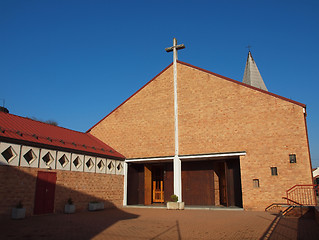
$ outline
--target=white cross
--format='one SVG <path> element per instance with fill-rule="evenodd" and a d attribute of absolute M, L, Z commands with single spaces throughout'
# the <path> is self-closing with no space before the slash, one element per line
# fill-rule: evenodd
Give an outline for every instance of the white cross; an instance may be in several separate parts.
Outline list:
<path fill-rule="evenodd" d="M 177 90 L 177 50 L 184 49 L 185 45 L 183 44 L 177 45 L 177 41 L 175 37 L 173 40 L 173 46 L 165 49 L 167 53 L 173 51 L 173 63 L 174 85 L 174 116 L 175 138 L 175 153 L 173 162 L 174 184 L 174 194 L 178 196 L 178 202 L 182 201 L 182 196 L 181 175 L 181 161 L 179 158 L 179 149 L 178 128 L 178 111 Z"/>

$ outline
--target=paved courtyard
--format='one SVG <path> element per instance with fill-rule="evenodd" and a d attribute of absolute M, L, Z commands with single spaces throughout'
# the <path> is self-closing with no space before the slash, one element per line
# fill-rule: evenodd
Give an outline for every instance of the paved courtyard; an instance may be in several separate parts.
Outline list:
<path fill-rule="evenodd" d="M 50 215 L 29 217 L 23 220 L 11 220 L 9 217 L 0 219 L 0 239 L 106 239 L 110 240 L 115 239 L 210 239 L 261 239 L 275 218 L 275 216 L 265 212 L 255 212 L 228 210 L 187 210 L 179 211 L 151 208 L 122 208 L 120 209 L 107 209 L 103 211 L 95 212 L 83 212 L 72 214 L 56 214 Z M 288 218 L 293 220 L 288 222 L 287 228 L 281 223 L 282 232 L 273 235 L 274 239 L 309 239 L 318 237 L 319 229 L 317 224 L 313 225 L 316 231 L 301 238 L 298 235 L 298 218 Z"/>

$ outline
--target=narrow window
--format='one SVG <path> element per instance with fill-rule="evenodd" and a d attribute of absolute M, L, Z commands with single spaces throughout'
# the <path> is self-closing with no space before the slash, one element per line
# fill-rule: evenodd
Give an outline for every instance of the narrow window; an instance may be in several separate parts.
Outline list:
<path fill-rule="evenodd" d="M 253 179 L 253 187 L 255 188 L 259 188 L 259 179 Z"/>
<path fill-rule="evenodd" d="M 277 171 L 277 167 L 271 167 L 271 175 L 275 176 L 278 175 Z"/>
<path fill-rule="evenodd" d="M 296 163 L 296 154 L 289 154 L 289 157 L 290 163 Z"/>

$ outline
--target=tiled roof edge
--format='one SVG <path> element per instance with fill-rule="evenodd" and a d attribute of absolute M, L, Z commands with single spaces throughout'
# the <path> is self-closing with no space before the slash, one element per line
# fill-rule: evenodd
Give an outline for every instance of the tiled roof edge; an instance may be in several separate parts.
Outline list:
<path fill-rule="evenodd" d="M 120 153 L 114 149 L 114 148 L 107 144 L 102 141 L 94 136 L 88 132 L 86 133 L 84 133 L 88 136 L 98 142 L 102 144 L 107 146 L 108 147 L 112 149 L 112 151 L 113 151 L 125 159 L 125 156 Z"/>

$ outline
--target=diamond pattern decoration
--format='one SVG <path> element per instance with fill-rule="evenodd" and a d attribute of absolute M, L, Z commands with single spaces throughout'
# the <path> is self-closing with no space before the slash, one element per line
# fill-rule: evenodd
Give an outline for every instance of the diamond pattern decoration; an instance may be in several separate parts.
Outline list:
<path fill-rule="evenodd" d="M 65 154 L 63 154 L 63 156 L 58 160 L 62 167 L 64 168 L 69 162 L 69 161 Z"/>
<path fill-rule="evenodd" d="M 9 164 L 17 155 L 11 146 L 9 147 L 4 151 L 1 153 L 2 155 Z"/>
<path fill-rule="evenodd" d="M 108 164 L 107 168 L 108 166 L 109 171 L 111 171 L 112 172 L 114 168 L 114 165 L 112 161 Z"/>
<path fill-rule="evenodd" d="M 5 160 L 9 163 L 18 155 L 16 153 L 11 146 L 9 147 L 1 153 Z"/>
<path fill-rule="evenodd" d="M 74 166 L 78 169 L 79 169 L 79 168 L 82 164 L 82 162 L 79 157 L 76 157 L 73 161 Z"/>
<path fill-rule="evenodd" d="M 37 158 L 35 154 L 31 148 L 28 152 L 23 155 L 24 158 L 28 163 L 30 166 Z"/>
<path fill-rule="evenodd" d="M 42 160 L 46 163 L 47 166 L 51 165 L 51 164 L 54 160 L 53 156 L 49 153 L 51 152 L 48 152 L 43 158 L 42 156 Z"/>
<path fill-rule="evenodd" d="M 102 171 L 104 169 L 105 165 L 103 162 L 103 160 L 100 160 L 98 164 L 97 165 L 100 171 Z"/>
<path fill-rule="evenodd" d="M 94 166 L 94 163 L 90 157 L 89 159 L 86 163 L 86 165 L 90 171 Z"/>
<path fill-rule="evenodd" d="M 122 172 L 123 168 L 122 163 L 119 163 L 117 166 L 117 168 L 118 172 Z"/>

